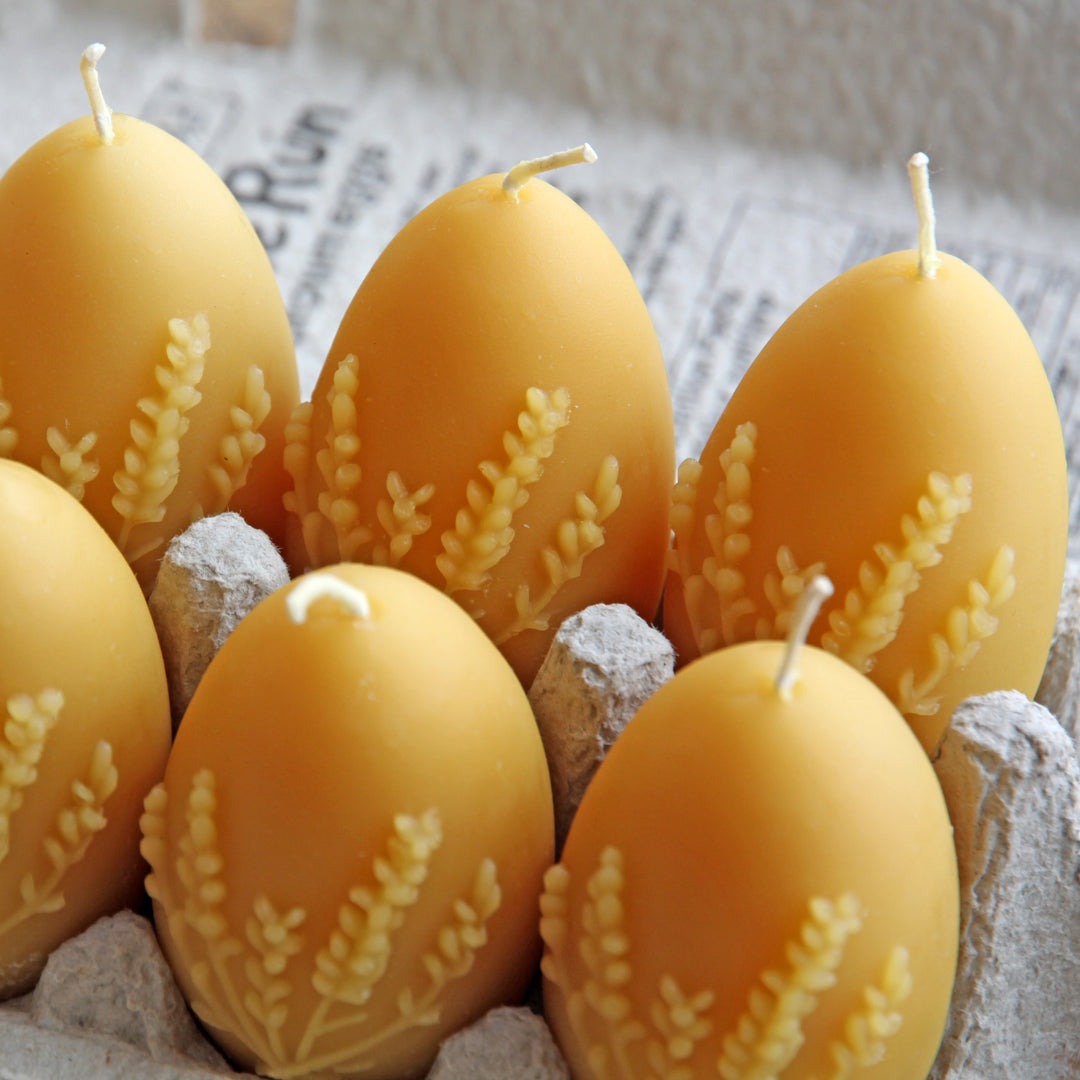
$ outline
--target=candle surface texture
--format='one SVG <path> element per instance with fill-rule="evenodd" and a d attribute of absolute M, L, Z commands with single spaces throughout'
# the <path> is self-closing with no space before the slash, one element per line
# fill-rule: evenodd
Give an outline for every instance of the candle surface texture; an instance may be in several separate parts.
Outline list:
<path fill-rule="evenodd" d="M 112 139 L 105 141 L 90 115 L 68 123 L 33 145 L 0 180 L 0 318 L 6 330 L 0 343 L 0 453 L 39 469 L 79 499 L 117 542 L 148 590 L 165 542 L 201 515 L 234 508 L 283 544 L 283 429 L 299 398 L 295 353 L 284 307 L 268 258 L 238 203 L 215 173 L 188 147 L 162 130 L 130 116 L 108 113 Z"/>
<path fill-rule="evenodd" d="M 141 901 L 144 866 L 139 853 L 139 818 L 144 797 L 163 774 L 172 732 L 164 667 L 151 616 L 135 576 L 105 532 L 80 504 L 45 476 L 19 463 L 0 459 L 0 780 L 0 999 L 29 990 L 52 950 L 99 918 Z"/>
<path fill-rule="evenodd" d="M 561 619 L 595 602 L 624 602 L 651 621 L 657 609 L 668 540 L 666 501 L 674 471 L 673 419 L 663 359 L 646 307 L 625 263 L 601 229 L 572 199 L 526 170 L 481 177 L 442 196 L 407 224 L 373 265 L 345 315 L 312 398 L 293 418 L 286 463 L 296 482 L 288 504 L 296 518 L 290 560 L 299 567 L 351 560 L 397 566 L 444 590 L 478 621 L 528 685 Z"/>
<path fill-rule="evenodd" d="M 969 265 L 947 254 L 938 255 L 934 277 L 921 275 L 917 251 L 900 251 L 868 261 L 842 274 L 805 302 L 766 344 L 731 397 L 700 458 L 681 465 L 670 518 L 675 536 L 663 623 L 682 661 L 741 640 L 783 637 L 793 607 L 810 575 L 826 572 L 836 585 L 836 595 L 810 639 L 869 676 L 899 708 L 930 752 L 961 699 L 1007 687 L 1033 696 L 1045 664 L 1061 592 L 1067 541 L 1068 501 L 1064 444 L 1055 403 L 1042 363 L 1021 321 L 994 287 Z"/>
<path fill-rule="evenodd" d="M 643 705 L 600 766 L 572 823 L 561 859 L 546 875 L 541 907 L 545 1011 L 576 1080 L 717 1077 L 727 1080 L 805 1080 L 864 1075 L 882 1080 L 921 1080 L 930 1069 L 946 1023 L 957 955 L 958 895 L 956 860 L 945 802 L 929 761 L 901 716 L 873 684 L 821 649 L 801 648 L 792 685 L 780 689 L 775 680 L 786 647 L 772 641 L 737 644 L 684 667 Z"/>
<path fill-rule="evenodd" d="M 553 858 L 553 804 L 543 747 L 524 693 L 510 666 L 472 620 L 448 598 L 415 577 L 393 569 L 347 564 L 312 572 L 271 595 L 242 620 L 209 666 L 181 723 L 163 782 L 146 801 L 143 850 L 153 870 L 147 882 L 164 950 L 195 1013 L 238 1066 L 276 1077 L 415 1077 L 425 1075 L 442 1039 L 496 1005 L 518 1002 L 534 973 L 540 947 L 535 914 L 544 872 Z"/>

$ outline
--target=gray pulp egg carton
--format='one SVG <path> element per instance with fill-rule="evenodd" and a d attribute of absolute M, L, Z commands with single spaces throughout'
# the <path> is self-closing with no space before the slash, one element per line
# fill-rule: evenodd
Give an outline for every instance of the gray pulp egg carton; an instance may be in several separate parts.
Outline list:
<path fill-rule="evenodd" d="M 1016 692 L 999 692 L 962 703 L 934 761 L 954 825 L 961 884 L 960 956 L 949 1022 L 932 1080 L 1064 1080 L 1080 1070 L 1080 774 L 1075 738 L 1080 707 L 1080 567 L 1070 565 L 1049 662 L 1034 703 Z M 200 1032 L 178 991 L 149 921 L 128 910 L 103 920 L 54 951 L 34 992 L 0 1006 L 0 1080 L 206 1080 L 237 1075 Z M 560 845 L 581 795 L 604 755 L 639 705 L 673 673 L 673 651 L 666 639 L 623 605 L 597 605 L 565 621 L 529 693 L 550 761 Z M 229 513 L 199 522 L 171 544 L 151 605 L 163 644 L 177 718 L 216 648 L 248 609 L 288 579 L 281 558 L 263 536 Z M 541 1015 L 525 1006 L 499 1008 L 445 1042 L 427 1080 L 570 1080 L 565 1064 Z"/>

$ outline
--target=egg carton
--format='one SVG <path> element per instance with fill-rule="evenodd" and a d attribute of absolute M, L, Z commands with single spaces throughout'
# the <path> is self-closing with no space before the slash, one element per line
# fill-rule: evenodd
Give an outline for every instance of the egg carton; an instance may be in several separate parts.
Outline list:
<path fill-rule="evenodd" d="M 1076 1075 L 1080 1059 L 1080 766 L 1075 742 L 1080 708 L 1080 566 L 1069 566 L 1049 662 L 1034 702 L 1011 690 L 971 699 L 958 708 L 933 764 L 944 791 L 954 829 L 961 887 L 960 953 L 951 1015 L 931 1080 L 1062 1080 Z M 179 993 L 148 918 L 126 911 L 102 920 L 53 952 L 34 992 L 0 1006 L 0 1080 L 208 1080 L 237 1074 L 200 1032 Z M 672 675 L 675 659 L 669 642 L 624 605 L 596 605 L 564 621 L 529 693 L 552 770 L 557 845 L 561 845 L 585 788 L 612 743 L 644 700 Z M 246 611 L 289 579 L 274 545 L 233 513 L 199 521 L 171 544 L 150 603 L 162 642 L 177 722 L 211 656 Z M 427 1080 L 569 1080 L 569 1071 L 536 1005 L 498 1008 L 445 1042 Z"/>

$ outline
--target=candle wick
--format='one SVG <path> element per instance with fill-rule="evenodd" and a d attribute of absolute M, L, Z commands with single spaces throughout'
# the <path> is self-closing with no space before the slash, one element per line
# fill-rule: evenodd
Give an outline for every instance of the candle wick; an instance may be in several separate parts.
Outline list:
<path fill-rule="evenodd" d="M 317 600 L 328 597 L 337 601 L 347 614 L 363 619 L 370 619 L 372 612 L 367 593 L 330 573 L 319 573 L 302 576 L 290 590 L 285 599 L 287 611 L 292 622 L 300 625 L 306 621 L 309 609 Z"/>
<path fill-rule="evenodd" d="M 598 157 L 590 144 L 586 143 L 579 146 L 543 157 L 520 162 L 507 172 L 502 183 L 503 190 L 513 201 L 517 201 L 518 191 L 527 181 L 539 173 L 556 169 L 572 164 L 583 163 L 592 164 Z"/>
<path fill-rule="evenodd" d="M 113 143 L 114 133 L 112 122 L 112 111 L 105 101 L 101 89 L 96 65 L 105 51 L 105 45 L 96 43 L 87 47 L 83 53 L 80 64 L 80 70 L 89 99 L 96 129 L 103 142 L 107 145 Z"/>
<path fill-rule="evenodd" d="M 922 152 L 917 152 L 908 160 L 908 171 L 919 222 L 919 249 L 918 270 L 921 277 L 935 278 L 940 262 L 936 244 L 934 207 L 928 177 L 928 156 Z"/>
<path fill-rule="evenodd" d="M 833 593 L 834 589 L 830 580 L 825 575 L 816 575 L 807 584 L 794 611 L 783 657 L 774 683 L 777 694 L 785 701 L 791 700 L 793 687 L 799 676 L 797 665 L 799 653 L 805 644 L 810 628 L 822 605 Z"/>

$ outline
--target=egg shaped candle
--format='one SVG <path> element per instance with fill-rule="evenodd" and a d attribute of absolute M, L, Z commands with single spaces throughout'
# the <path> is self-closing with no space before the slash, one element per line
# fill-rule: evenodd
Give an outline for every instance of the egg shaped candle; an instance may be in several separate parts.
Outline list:
<path fill-rule="evenodd" d="M 95 114 L 68 123 L 36 143 L 0 179 L 0 436 L 0 453 L 39 469 L 79 499 L 121 548 L 148 590 L 165 542 L 200 516 L 230 507 L 283 542 L 284 426 L 300 397 L 291 333 L 270 263 L 250 223 L 225 185 L 191 149 L 159 128 L 107 109 L 98 86 L 96 65 L 102 46 L 89 48 L 82 67 Z"/>
<path fill-rule="evenodd" d="M 29 990 L 53 949 L 100 917 L 141 901 L 144 866 L 139 851 L 139 818 L 144 797 L 163 774 L 172 732 L 164 667 L 150 613 L 135 576 L 105 532 L 77 501 L 40 473 L 14 461 L 0 460 L 0 751 L 0 999 Z"/>
<path fill-rule="evenodd" d="M 795 619 L 791 642 L 747 642 L 717 651 L 680 669 L 635 715 L 601 765 L 583 798 L 558 863 L 547 873 L 541 911 L 545 1011 L 576 1080 L 717 1077 L 726 1080 L 810 1080 L 864 1075 L 880 1080 L 923 1080 L 932 1064 L 946 1024 L 956 963 L 959 908 L 956 860 L 945 802 L 929 760 L 899 713 L 874 684 L 825 651 L 798 644 L 804 630 Z M 804 615 L 820 600 L 813 583 L 804 594 Z"/>
<path fill-rule="evenodd" d="M 417 578 L 392 568 L 348 564 L 312 572 L 266 598 L 238 625 L 208 667 L 180 726 L 163 783 L 148 797 L 143 824 L 157 928 L 180 985 L 199 1018 L 238 1065 L 275 1077 L 416 1077 L 425 1074 L 441 1039 L 494 1006 L 519 1001 L 536 969 L 540 946 L 535 915 L 544 872 L 553 856 L 553 804 L 544 750 L 525 694 L 509 665 L 473 621 L 448 598 Z"/>
<path fill-rule="evenodd" d="M 351 560 L 399 567 L 446 591 L 480 623 L 528 685 L 561 619 L 593 602 L 626 602 L 651 622 L 657 610 L 669 533 L 665 507 L 674 475 L 673 420 L 663 360 L 649 314 L 624 261 L 598 225 L 574 201 L 535 175 L 538 171 L 594 156 L 586 146 L 474 180 L 440 197 L 407 224 L 372 266 L 345 315 L 309 404 L 301 407 L 292 424 L 286 462 L 296 481 L 288 501 L 298 524 L 290 558 L 299 567 Z"/>
<path fill-rule="evenodd" d="M 905 715 L 928 751 L 934 747 L 961 699 L 1000 688 L 1034 694 L 1045 666 L 1062 586 L 1068 527 L 1066 464 L 1061 426 L 1043 365 L 1021 321 L 1000 294 L 972 267 L 935 249 L 925 156 L 916 154 L 911 169 L 921 216 L 920 249 L 883 255 L 847 271 L 811 297 L 787 320 L 756 358 L 725 408 L 701 456 L 680 466 L 671 517 L 675 538 L 663 620 L 682 660 L 745 639 L 781 637 L 807 576 L 826 572 L 836 585 L 837 598 L 811 639 L 870 677 Z"/>

